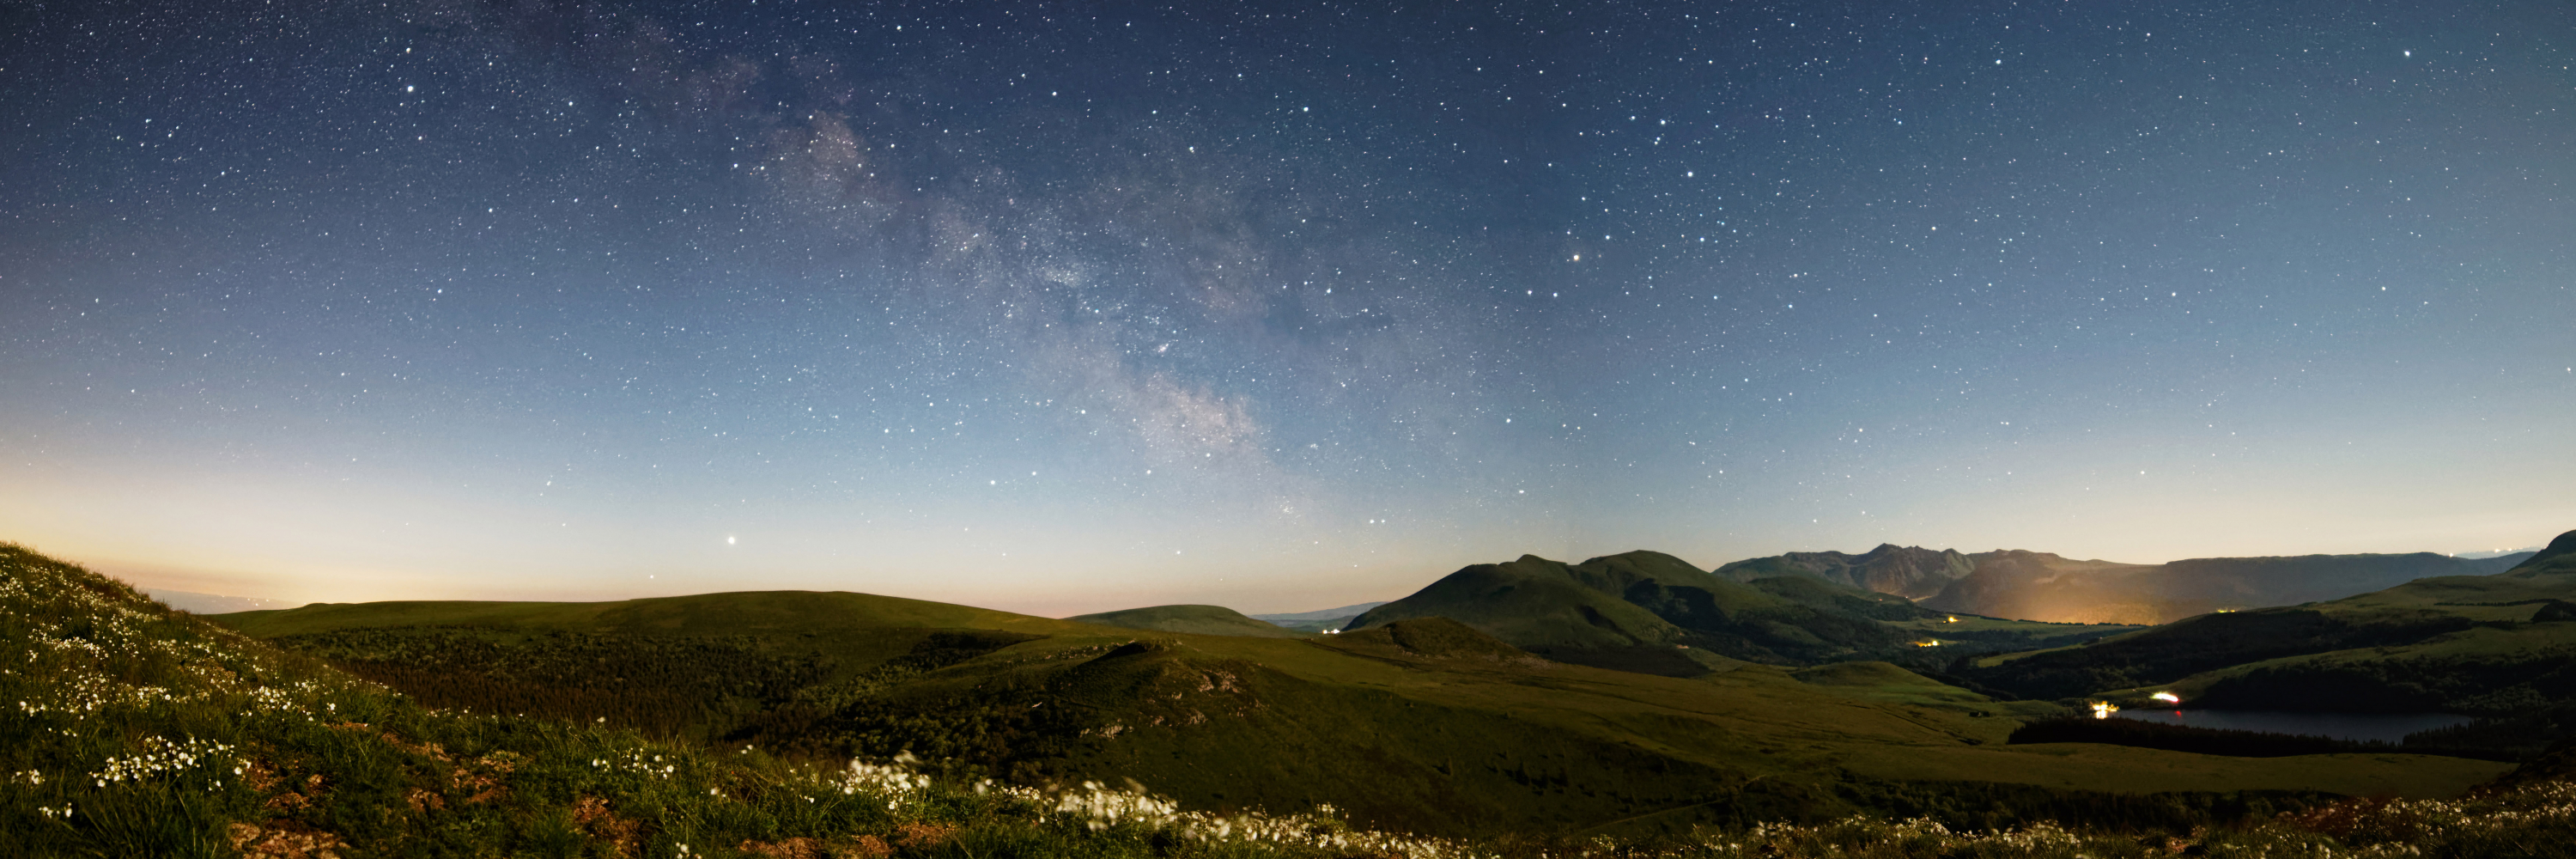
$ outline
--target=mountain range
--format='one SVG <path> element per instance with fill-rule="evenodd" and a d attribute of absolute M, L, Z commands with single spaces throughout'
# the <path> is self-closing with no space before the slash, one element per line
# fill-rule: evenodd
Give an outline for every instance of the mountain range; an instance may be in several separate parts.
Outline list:
<path fill-rule="evenodd" d="M 1447 617 L 1555 661 L 1675 676 L 1694 676 L 1744 661 L 1789 665 L 1857 658 L 1914 660 L 1932 640 L 1989 650 L 2058 645 L 2124 630 L 2116 628 L 2005 622 L 1983 617 L 1961 626 L 1949 614 L 1916 605 L 1905 598 L 1793 575 L 1739 581 L 1712 574 L 1666 553 L 1635 551 L 1571 564 L 1528 555 L 1509 562 L 1466 566 L 1406 597 L 1372 609 L 1349 622 L 1348 630 L 1362 630 L 1409 618 Z"/>
<path fill-rule="evenodd" d="M 1920 600 L 1940 594 L 1948 584 L 1971 575 L 1976 570 L 1976 560 L 1955 550 L 1937 550 L 1884 544 L 1858 556 L 1837 552 L 1793 552 L 1777 556 L 1743 560 L 1721 565 L 1713 574 L 1742 582 L 1783 575 L 1803 575 L 1855 588 Z"/>
<path fill-rule="evenodd" d="M 2532 556 L 2527 552 L 2476 560 L 2431 553 L 2323 555 L 2185 559 L 2155 565 L 2068 559 L 2052 553 L 2015 550 L 1968 553 L 1884 544 L 1866 553 L 1799 552 L 1727 563 L 1713 572 L 1718 576 L 1746 582 L 1784 575 L 1796 575 L 1916 600 L 1926 608 L 1996 617 L 2069 623 L 2158 624 L 2217 610 L 2286 605 L 2344 597 L 2433 576 L 2480 575 L 2503 571 Z"/>

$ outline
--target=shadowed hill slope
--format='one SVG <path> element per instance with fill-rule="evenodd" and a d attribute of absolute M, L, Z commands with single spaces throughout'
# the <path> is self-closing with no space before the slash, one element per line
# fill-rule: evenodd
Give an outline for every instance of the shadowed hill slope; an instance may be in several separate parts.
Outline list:
<path fill-rule="evenodd" d="M 1200 634 L 1269 637 L 1296 637 L 1300 633 L 1278 625 L 1254 619 L 1227 608 L 1209 605 L 1166 605 L 1066 617 L 1068 621 L 1132 629 Z"/>
<path fill-rule="evenodd" d="M 1393 621 L 1383 625 L 1337 636 L 1328 642 L 1329 646 L 1348 652 L 1434 660 L 1461 659 L 1513 664 L 1531 668 L 1544 668 L 1546 661 L 1464 624 L 1445 617 L 1429 617 Z"/>
<path fill-rule="evenodd" d="M 2505 572 L 2518 578 L 2530 578 L 2539 576 L 2576 572 L 2576 531 L 2571 531 L 2556 538 L 2547 546 Z"/>
<path fill-rule="evenodd" d="M 224 624 L 254 636 L 271 637 L 316 631 L 398 626 L 451 625 L 534 631 L 561 630 L 633 633 L 688 634 L 758 631 L 822 631 L 866 627 L 984 629 L 1043 634 L 1085 629 L 1072 622 L 922 600 L 847 592 L 759 591 L 704 594 L 589 603 L 563 602 L 404 601 L 351 604 L 318 603 L 292 609 L 232 613 L 218 616 Z"/>
<path fill-rule="evenodd" d="M 1346 839 L 1333 819 L 1279 820 L 1257 843 L 1212 826 L 1195 833 L 1139 795 L 1095 790 L 1055 793 L 927 784 L 899 766 L 857 769 L 838 759 L 818 767 L 741 748 L 657 742 L 600 722 L 430 708 L 409 696 L 149 600 L 124 583 L 0 542 L 0 647 L 13 655 L 0 680 L 0 764 L 10 776 L 0 790 L 0 853 L 12 857 L 418 857 L 925 856 L 942 840 L 976 846 L 984 856 L 1193 857 L 1258 855 L 1287 859 L 1330 859 L 1371 843 L 1381 853 L 1404 840 L 1363 832 Z M 365 631 L 390 636 L 405 628 L 378 626 Z"/>
<path fill-rule="evenodd" d="M 1674 649 L 1687 637 L 1685 631 L 1620 597 L 1585 586 L 1562 562 L 1526 555 L 1508 563 L 1471 565 L 1438 580 L 1414 594 L 1370 610 L 1351 621 L 1344 635 L 1402 620 L 1438 617 L 1454 620 L 1527 651 L 1563 661 L 1585 664 L 1624 663 L 1640 654 L 1657 655 Z M 1686 659 L 1673 659 L 1681 668 L 1667 673 L 1695 673 Z"/>

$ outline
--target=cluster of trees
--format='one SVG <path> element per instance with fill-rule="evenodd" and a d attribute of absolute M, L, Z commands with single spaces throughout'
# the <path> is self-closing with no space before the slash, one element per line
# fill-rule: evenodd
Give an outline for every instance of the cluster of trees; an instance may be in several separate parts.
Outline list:
<path fill-rule="evenodd" d="M 2565 748 L 2571 736 L 2576 736 L 2576 705 L 2560 704 L 2508 715 L 2477 719 L 2468 723 L 2410 734 L 2405 738 L 2404 747 L 2406 751 L 2513 761 L 2537 760 L 2553 748 Z"/>

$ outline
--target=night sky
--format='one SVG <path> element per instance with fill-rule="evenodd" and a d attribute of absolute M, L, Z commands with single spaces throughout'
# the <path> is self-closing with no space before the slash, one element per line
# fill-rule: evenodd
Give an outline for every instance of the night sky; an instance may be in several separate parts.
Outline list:
<path fill-rule="evenodd" d="M 1791 550 L 2005 546 L 2137 562 L 2216 555 L 2481 549 L 2536 545 L 2576 518 L 2576 8 L 2563 3 L 1382 4 L 234 2 L 8 2 L 0 18 L 0 536 L 155 587 L 294 599 L 597 598 L 764 588 L 851 589 L 1054 614 L 1176 601 L 1283 612 L 1398 596 L 1464 563 L 1659 548 L 1704 566 Z"/>

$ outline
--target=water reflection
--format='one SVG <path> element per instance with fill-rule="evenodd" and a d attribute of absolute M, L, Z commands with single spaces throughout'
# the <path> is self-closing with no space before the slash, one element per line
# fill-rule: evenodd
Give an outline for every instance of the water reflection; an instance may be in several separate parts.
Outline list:
<path fill-rule="evenodd" d="M 2291 711 L 2130 709 L 2112 711 L 2109 715 L 2118 718 L 2218 729 L 2240 730 L 2327 737 L 2345 740 L 2399 742 L 2408 734 L 2470 722 L 2473 717 L 2440 713 L 2399 714 L 2295 712 Z"/>

